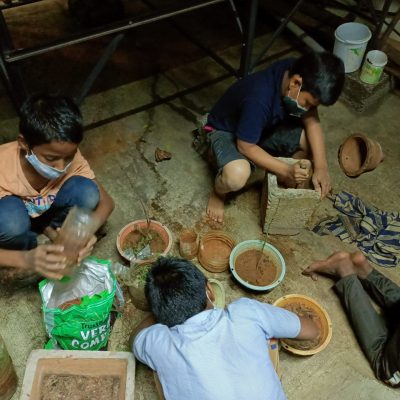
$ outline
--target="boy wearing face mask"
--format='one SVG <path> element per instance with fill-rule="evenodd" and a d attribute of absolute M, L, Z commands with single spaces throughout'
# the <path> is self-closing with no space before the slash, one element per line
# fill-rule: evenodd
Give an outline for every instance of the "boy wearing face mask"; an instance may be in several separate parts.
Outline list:
<path fill-rule="evenodd" d="M 215 299 L 212 287 L 203 274 L 195 265 L 186 260 L 171 257 L 157 259 L 146 278 L 145 292 L 153 314 L 142 322 L 134 331 L 131 336 L 132 349 L 137 359 L 147 365 L 157 373 L 165 399 L 216 400 L 233 399 L 237 400 L 286 399 L 282 386 L 269 356 L 267 342 L 272 338 L 295 338 L 301 340 L 315 339 L 319 334 L 318 326 L 310 318 L 302 317 L 284 309 L 243 297 L 233 302 L 224 309 L 215 307 L 213 303 Z"/>
<path fill-rule="evenodd" d="M 338 98 L 344 85 L 344 67 L 342 61 L 331 53 L 310 53 L 297 59 L 289 59 L 277 61 L 265 70 L 250 75 L 235 82 L 225 93 L 210 111 L 205 129 L 208 133 L 211 157 L 218 170 L 213 189 L 208 202 L 207 213 L 212 220 L 223 222 L 225 194 L 242 189 L 248 180 L 253 169 L 257 166 L 276 174 L 281 184 L 291 188 L 308 178 L 306 170 L 302 169 L 300 163 L 289 165 L 277 159 L 277 157 L 307 158 L 311 156 L 314 169 L 312 179 L 314 187 L 323 198 L 330 192 L 331 184 L 326 157 L 324 140 L 317 110 L 318 105 L 333 105 Z"/>
<path fill-rule="evenodd" d="M 56 236 L 56 230 L 61 226 L 71 207 L 76 206 L 93 210 L 97 225 L 96 230 L 106 221 L 114 206 L 113 200 L 97 181 L 88 163 L 81 154 L 78 147 L 83 138 L 82 116 L 77 106 L 69 98 L 44 95 L 35 95 L 25 102 L 20 111 L 20 133 L 16 141 L 0 146 L 0 266 L 14 267 L 19 271 L 36 272 L 51 278 L 60 278 L 66 262 L 62 246 L 51 244 L 38 246 L 37 237 L 39 233 L 43 233 L 53 240 Z M 96 240 L 94 236 L 79 254 L 80 260 L 89 254 Z"/>

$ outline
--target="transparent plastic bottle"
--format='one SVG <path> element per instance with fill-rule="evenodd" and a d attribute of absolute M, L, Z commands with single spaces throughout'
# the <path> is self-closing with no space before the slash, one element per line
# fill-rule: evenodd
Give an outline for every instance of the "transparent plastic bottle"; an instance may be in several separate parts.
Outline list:
<path fill-rule="evenodd" d="M 67 265 L 63 275 L 71 275 L 74 267 L 77 265 L 79 251 L 84 248 L 88 241 L 95 232 L 96 221 L 91 210 L 81 208 L 74 206 L 69 212 L 54 242 L 56 244 L 62 244 L 64 247 L 64 253 L 67 258 Z"/>
<path fill-rule="evenodd" d="M 6 347 L 4 341 L 0 335 L 0 400 L 7 400 L 11 399 L 17 388 L 18 381 L 16 373 L 13 364 Z"/>

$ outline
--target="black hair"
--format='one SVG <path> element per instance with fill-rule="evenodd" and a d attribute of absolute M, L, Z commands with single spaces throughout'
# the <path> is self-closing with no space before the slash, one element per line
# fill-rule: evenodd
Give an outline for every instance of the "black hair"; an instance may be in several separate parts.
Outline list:
<path fill-rule="evenodd" d="M 297 74 L 302 77 L 302 84 L 301 91 L 307 91 L 315 98 L 319 100 L 321 104 L 326 106 L 334 104 L 340 95 L 344 84 L 345 76 L 344 65 L 342 60 L 333 54 L 326 52 L 310 52 L 296 60 L 290 69 L 289 73 L 289 77 Z"/>
<path fill-rule="evenodd" d="M 82 141 L 83 137 L 82 115 L 77 105 L 68 97 L 55 96 L 44 94 L 35 94 L 25 101 L 20 110 L 20 121 L 19 126 L 20 132 L 24 137 L 27 144 L 31 147 L 56 141 L 72 142 L 78 144 Z"/>
<path fill-rule="evenodd" d="M 183 323 L 188 319 L 204 310 L 207 304 L 206 289 L 206 278 L 202 272 L 193 264 L 189 261 L 173 257 L 160 257 L 152 266 L 146 278 L 145 291 L 146 297 L 156 320 L 160 323 L 171 327 Z"/>

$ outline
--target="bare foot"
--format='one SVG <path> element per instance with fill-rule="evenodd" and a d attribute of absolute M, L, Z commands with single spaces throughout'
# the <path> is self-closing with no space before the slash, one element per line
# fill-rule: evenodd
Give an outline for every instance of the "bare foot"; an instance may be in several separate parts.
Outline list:
<path fill-rule="evenodd" d="M 224 200 L 225 200 L 224 196 L 219 195 L 213 190 L 210 195 L 209 198 L 207 206 L 207 214 L 211 220 L 221 223 L 223 222 L 224 214 Z"/>
<path fill-rule="evenodd" d="M 354 265 L 356 269 L 357 276 L 362 279 L 366 279 L 368 276 L 373 270 L 373 268 L 362 252 L 358 251 L 354 253 L 352 253 L 351 258 Z"/>
<path fill-rule="evenodd" d="M 317 280 L 318 274 L 324 274 L 342 278 L 349 275 L 357 273 L 355 267 L 353 263 L 353 255 L 347 252 L 335 252 L 325 260 L 317 261 L 308 266 L 302 273 L 303 275 L 310 276 L 313 280 Z"/>

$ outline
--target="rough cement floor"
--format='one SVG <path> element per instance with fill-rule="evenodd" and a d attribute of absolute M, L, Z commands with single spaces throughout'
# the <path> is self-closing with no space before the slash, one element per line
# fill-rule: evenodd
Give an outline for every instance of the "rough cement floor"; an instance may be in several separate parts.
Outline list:
<path fill-rule="evenodd" d="M 122 263 L 115 246 L 116 235 L 127 222 L 144 217 L 139 198 L 147 205 L 151 216 L 168 226 L 176 239 L 183 228 L 193 227 L 201 234 L 210 228 L 204 221 L 204 211 L 213 177 L 205 163 L 191 148 L 191 133 L 198 117 L 209 109 L 215 101 L 232 82 L 232 78 L 172 102 L 127 117 L 88 131 L 81 148 L 99 179 L 115 200 L 116 208 L 107 225 L 107 235 L 96 246 L 94 255 Z M 228 273 L 205 275 L 221 280 L 229 302 L 245 295 L 266 302 L 272 302 L 282 295 L 293 293 L 307 294 L 323 304 L 333 321 L 333 336 L 330 344 L 322 353 L 303 359 L 281 351 L 282 381 L 289 400 L 308 398 L 314 400 L 397 399 L 400 393 L 376 381 L 370 368 L 357 343 L 338 299 L 332 289 L 332 281 L 321 277 L 317 283 L 301 275 L 301 270 L 314 260 L 324 258 L 334 251 L 353 248 L 332 237 L 319 237 L 309 231 L 291 237 L 271 236 L 270 241 L 283 253 L 287 266 L 287 274 L 282 284 L 270 293 L 261 295 L 250 294 L 239 288 Z M 390 93 L 379 109 L 361 116 L 353 112 L 340 102 L 329 108 L 320 107 L 321 120 L 326 136 L 329 163 L 335 191 L 347 190 L 385 210 L 399 211 L 398 200 L 400 193 L 397 174 L 400 149 L 397 124 L 400 99 Z M 86 124 L 128 111 L 160 96 L 165 96 L 201 80 L 220 76 L 225 72 L 207 57 L 140 81 L 132 82 L 91 95 L 84 101 L 83 110 Z M 14 361 L 21 385 L 27 358 L 32 349 L 42 348 L 46 340 L 40 308 L 40 299 L 37 287 L 18 289 L 2 287 L 0 291 L 0 333 L 4 338 Z M 356 179 L 347 178 L 340 170 L 337 160 L 337 150 L 343 139 L 353 132 L 362 132 L 380 142 L 386 155 L 385 160 L 376 170 L 365 174 Z M 247 191 L 234 197 L 227 206 L 224 229 L 238 240 L 261 238 L 262 234 L 259 224 L 259 185 L 255 184 Z M 147 314 L 134 308 L 126 292 L 127 305 L 123 317 L 116 322 L 109 344 L 110 350 L 127 350 L 127 340 L 131 329 Z M 136 378 L 136 399 L 157 399 L 151 371 L 139 363 Z M 11 138 L 17 131 L 17 118 L 4 93 L 0 99 L 0 130 Z M 234 66 L 238 63 L 239 47 L 231 47 L 219 53 Z M 173 159 L 158 164 L 153 160 L 156 147 L 170 151 Z M 329 200 L 324 200 L 314 216 L 315 220 L 334 213 Z M 378 269 L 400 284 L 400 274 L 398 269 Z M 279 39 L 271 50 L 271 55 L 291 45 L 287 40 Z M 257 38 L 256 46 L 260 48 L 267 39 L 267 35 Z M 176 241 L 171 253 L 178 255 Z M 18 391 L 13 400 L 18 399 Z"/>

